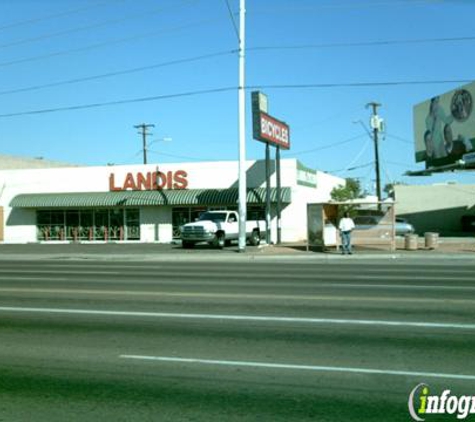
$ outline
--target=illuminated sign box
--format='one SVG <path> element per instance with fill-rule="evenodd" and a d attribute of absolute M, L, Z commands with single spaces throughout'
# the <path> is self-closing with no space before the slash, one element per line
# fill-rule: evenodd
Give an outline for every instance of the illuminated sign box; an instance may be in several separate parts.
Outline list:
<path fill-rule="evenodd" d="M 257 140 L 275 145 L 287 150 L 290 149 L 290 130 L 287 124 L 276 119 L 263 112 L 254 113 L 253 130 L 253 137 Z"/>

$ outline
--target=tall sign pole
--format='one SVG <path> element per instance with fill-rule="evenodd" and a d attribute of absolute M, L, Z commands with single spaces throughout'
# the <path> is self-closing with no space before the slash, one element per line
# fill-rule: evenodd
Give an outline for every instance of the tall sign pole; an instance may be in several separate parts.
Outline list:
<path fill-rule="evenodd" d="M 266 243 L 271 244 L 271 195 L 270 180 L 271 176 L 270 161 L 270 146 L 276 147 L 276 163 L 277 203 L 276 211 L 277 223 L 277 244 L 281 244 L 281 212 L 282 208 L 281 193 L 281 177 L 280 154 L 281 149 L 290 150 L 290 130 L 287 124 L 269 115 L 268 104 L 268 99 L 264 94 L 255 90 L 252 95 L 253 135 L 254 139 L 266 143 L 266 149 L 265 167 L 266 185 Z"/>
<path fill-rule="evenodd" d="M 270 163 L 270 146 L 269 142 L 266 142 L 265 151 L 265 166 L 266 188 L 266 206 L 265 210 L 266 218 L 266 242 L 269 246 L 271 243 L 271 212 L 270 181 L 271 176 Z"/>
<path fill-rule="evenodd" d="M 245 130 L 245 0 L 240 0 L 240 18 L 239 41 L 239 87 L 238 91 L 239 113 L 239 185 L 238 189 L 239 195 L 238 199 L 239 219 L 239 229 L 238 244 L 239 252 L 244 252 L 246 247 L 246 231 L 247 209 L 247 195 L 246 172 Z"/>

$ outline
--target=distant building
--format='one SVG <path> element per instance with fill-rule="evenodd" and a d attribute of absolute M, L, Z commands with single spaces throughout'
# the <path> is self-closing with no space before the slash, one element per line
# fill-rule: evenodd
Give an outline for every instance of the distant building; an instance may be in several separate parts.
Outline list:
<path fill-rule="evenodd" d="M 415 227 L 417 233 L 432 232 L 437 232 L 443 235 L 458 234 L 475 230 L 475 225 L 472 226 L 471 221 L 475 222 L 475 185 L 453 184 L 420 185 L 395 185 L 394 189 L 397 215 L 408 219 Z"/>
<path fill-rule="evenodd" d="M 0 170 L 27 169 L 53 168 L 70 167 L 78 167 L 78 164 L 73 164 L 50 160 L 45 159 L 42 157 L 38 157 L 34 158 L 30 157 L 22 157 L 0 154 Z"/>

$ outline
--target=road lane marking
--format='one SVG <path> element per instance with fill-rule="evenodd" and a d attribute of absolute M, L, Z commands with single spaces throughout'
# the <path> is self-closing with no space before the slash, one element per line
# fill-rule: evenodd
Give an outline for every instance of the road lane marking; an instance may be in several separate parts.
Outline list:
<path fill-rule="evenodd" d="M 208 365 L 231 366 L 257 368 L 280 369 L 301 370 L 323 372 L 351 373 L 371 375 L 385 375 L 402 376 L 424 378 L 434 378 L 464 380 L 475 380 L 475 375 L 454 374 L 444 373 L 423 372 L 403 371 L 379 369 L 343 367 L 304 365 L 273 363 L 245 361 L 211 360 L 203 359 L 156 356 L 128 355 L 119 355 L 121 359 L 141 360 L 167 362 Z"/>
<path fill-rule="evenodd" d="M 114 271 L 107 270 L 101 271 L 96 270 L 92 271 L 84 270 L 79 271 L 76 273 L 69 270 L 53 270 L 55 271 L 47 270 L 35 269 L 29 270 L 19 268 L 21 269 L 11 269 L 13 270 L 5 269 L 0 269 L 0 274 L 6 273 L 25 274 L 46 274 L 50 276 L 58 274 L 65 275 L 63 274 L 72 275 L 84 275 L 82 274 L 91 275 L 119 275 L 124 273 L 116 270 Z"/>
<path fill-rule="evenodd" d="M 396 284 L 366 284 L 344 283 L 321 283 L 317 281 L 312 283 L 302 282 L 292 282 L 292 287 L 306 287 L 332 289 L 370 289 L 413 290 L 435 290 L 458 291 L 475 291 L 475 286 L 451 285 L 418 285 Z M 288 287 L 288 285 L 279 283 L 265 282 L 251 282 L 247 283 L 224 280 L 212 281 L 170 280 L 141 280 L 140 284 L 169 285 L 180 286 L 184 285 L 189 286 L 220 286 L 233 287 L 240 286 L 245 287 L 249 286 L 254 287 Z M 114 280 L 92 279 L 86 279 L 84 280 L 74 280 L 75 283 L 86 283 L 115 284 L 130 284 L 130 280 Z M 45 279 L 37 277 L 7 276 L 0 275 L 0 281 L 19 280 L 40 280 L 45 281 Z M 70 281 L 68 278 L 55 278 L 47 278 L 47 282 Z M 0 288 L 0 292 L 4 289 L 11 289 L 6 287 Z"/>
<path fill-rule="evenodd" d="M 475 299 L 432 298 L 410 297 L 389 297 L 375 296 L 369 297 L 314 295 L 259 294 L 239 293 L 215 293 L 163 291 L 111 290 L 79 289 L 22 288 L 12 288 L 4 287 L 0 289 L 0 293 L 62 294 L 73 295 L 86 295 L 133 296 L 158 297 L 171 297 L 203 299 L 247 299 L 252 300 L 317 301 L 372 302 L 382 302 L 425 303 L 463 305 L 475 305 Z"/>
<path fill-rule="evenodd" d="M 359 280 L 397 280 L 406 279 L 411 281 L 422 280 L 455 282 L 464 280 L 473 281 L 473 272 L 467 273 L 467 275 L 453 275 L 447 276 L 443 275 L 439 273 L 418 275 L 413 273 L 407 274 L 401 274 L 400 272 L 395 275 L 377 274 L 351 274 L 352 279 Z M 13 272 L 17 274 L 33 274 L 44 275 L 67 274 L 71 276 L 92 275 L 126 275 L 123 270 L 119 272 L 116 267 L 114 270 L 80 270 L 76 272 L 71 269 L 67 270 L 62 267 L 61 270 L 57 269 L 53 270 L 33 269 L 16 269 L 12 270 L 0 268 L 0 277 L 4 277 Z M 337 280 L 341 279 L 346 280 L 351 273 L 330 273 L 320 272 L 315 274 L 281 273 L 260 273 L 255 273 L 255 278 L 275 280 L 287 280 L 289 279 L 314 281 L 318 283 L 319 277 L 323 277 L 327 280 Z M 156 268 L 151 271 L 140 271 L 132 273 L 135 276 L 145 277 L 149 276 L 154 278 L 158 276 L 162 277 L 179 275 L 184 277 L 197 275 L 197 271 L 185 271 L 178 274 L 172 271 L 161 271 L 157 274 Z M 209 272 L 198 272 L 199 276 L 205 278 L 222 278 L 225 271 L 215 271 Z M 237 277 L 243 276 L 240 273 L 235 275 Z M 225 275 L 229 278 L 229 270 Z"/>
<path fill-rule="evenodd" d="M 475 324 L 423 322 L 403 321 L 369 320 L 341 319 L 292 317 L 265 316 L 247 315 L 205 314 L 177 313 L 143 312 L 95 310 L 75 309 L 47 308 L 21 307 L 5 307 L 1 306 L 0 312 L 34 313 L 55 314 L 84 315 L 116 316 L 133 317 L 146 317 L 176 319 L 201 319 L 227 321 L 279 322 L 290 323 L 295 323 L 318 324 L 324 325 L 328 324 L 345 325 L 378 326 L 402 327 L 445 329 L 475 330 Z"/>

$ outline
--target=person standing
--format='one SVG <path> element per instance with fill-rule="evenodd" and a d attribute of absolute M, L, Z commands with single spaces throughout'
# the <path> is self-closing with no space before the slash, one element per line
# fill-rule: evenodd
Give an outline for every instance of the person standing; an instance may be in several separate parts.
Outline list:
<path fill-rule="evenodd" d="M 355 226 L 354 221 L 350 217 L 348 212 L 344 212 L 344 217 L 340 220 L 339 225 L 339 229 L 341 237 L 342 247 L 342 254 L 352 254 L 351 233 Z"/>

